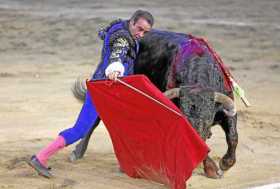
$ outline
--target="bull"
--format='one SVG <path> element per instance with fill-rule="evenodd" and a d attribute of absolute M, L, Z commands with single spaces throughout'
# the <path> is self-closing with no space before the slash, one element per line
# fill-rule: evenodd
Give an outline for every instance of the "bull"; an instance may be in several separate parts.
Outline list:
<path fill-rule="evenodd" d="M 236 148 L 238 143 L 237 122 L 237 116 L 234 105 L 233 98 L 233 91 L 227 78 L 227 74 L 219 61 L 215 52 L 211 51 L 208 44 L 190 35 L 166 31 L 152 30 L 140 41 L 140 45 L 139 54 L 134 67 L 135 74 L 144 74 L 169 98 L 178 106 L 204 141 L 211 137 L 211 127 L 215 125 L 220 125 L 225 134 L 227 145 L 227 150 L 223 157 L 219 160 L 219 166 L 217 166 L 214 160 L 208 155 L 203 161 L 205 175 L 210 178 L 221 178 L 224 172 L 231 168 L 236 163 Z M 86 137 L 82 139 L 70 156 L 72 161 L 82 158 L 87 148 L 88 142 L 93 131 L 91 130 Z M 83 83 L 77 79 L 72 91 L 76 98 L 83 100 L 86 90 Z"/>

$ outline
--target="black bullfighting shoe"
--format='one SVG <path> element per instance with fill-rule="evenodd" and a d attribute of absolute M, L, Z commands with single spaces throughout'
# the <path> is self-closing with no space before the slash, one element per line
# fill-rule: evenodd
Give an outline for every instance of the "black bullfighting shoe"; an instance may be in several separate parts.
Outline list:
<path fill-rule="evenodd" d="M 47 168 L 43 165 L 40 162 L 36 157 L 34 154 L 28 162 L 29 165 L 36 170 L 38 174 L 46 178 L 51 178 L 52 176 L 53 175 L 49 172 L 49 168 Z"/>

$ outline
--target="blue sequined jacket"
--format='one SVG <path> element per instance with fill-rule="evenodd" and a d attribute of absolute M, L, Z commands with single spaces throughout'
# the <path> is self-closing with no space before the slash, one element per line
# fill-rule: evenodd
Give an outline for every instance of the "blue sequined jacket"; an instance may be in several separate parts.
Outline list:
<path fill-rule="evenodd" d="M 116 64 L 120 65 L 120 62 L 124 68 L 123 75 L 129 75 L 134 73 L 133 69 L 136 56 L 138 52 L 139 46 L 138 42 L 132 38 L 132 36 L 129 31 L 128 26 L 128 20 L 115 20 L 104 29 L 100 30 L 98 34 L 103 41 L 103 46 L 102 51 L 101 60 L 97 68 L 92 77 L 92 79 L 105 79 L 105 70 L 112 64 Z"/>

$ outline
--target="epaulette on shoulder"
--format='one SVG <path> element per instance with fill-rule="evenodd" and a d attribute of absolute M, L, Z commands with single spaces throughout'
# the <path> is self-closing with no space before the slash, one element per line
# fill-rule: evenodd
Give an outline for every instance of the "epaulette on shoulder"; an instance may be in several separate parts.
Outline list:
<path fill-rule="evenodd" d="M 115 19 L 117 20 L 113 20 L 110 24 L 105 27 L 101 27 L 98 31 L 98 35 L 100 39 L 104 40 L 107 33 L 110 28 L 114 25 L 118 23 L 124 21 L 121 19 Z"/>

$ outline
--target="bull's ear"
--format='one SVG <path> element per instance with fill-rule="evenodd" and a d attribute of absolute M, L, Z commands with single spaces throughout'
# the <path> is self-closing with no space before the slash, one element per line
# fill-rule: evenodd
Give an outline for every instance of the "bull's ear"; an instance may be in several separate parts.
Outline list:
<path fill-rule="evenodd" d="M 170 99 L 177 98 L 179 97 L 180 92 L 180 88 L 174 88 L 172 89 L 166 90 L 164 93 L 165 96 Z"/>

